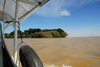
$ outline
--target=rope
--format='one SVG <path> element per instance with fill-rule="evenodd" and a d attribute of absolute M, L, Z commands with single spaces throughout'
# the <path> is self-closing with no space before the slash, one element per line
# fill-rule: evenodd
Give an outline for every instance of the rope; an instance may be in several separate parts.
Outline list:
<path fill-rule="evenodd" d="M 20 32 L 21 41 L 18 45 L 18 49 L 20 45 L 21 46 L 22 46 L 22 42 L 23 43 L 27 45 L 28 44 L 24 43 L 23 39 L 22 38 L 22 34 L 20 28 L 20 23 L 17 21 L 14 22 L 19 24 L 18 28 Z"/>

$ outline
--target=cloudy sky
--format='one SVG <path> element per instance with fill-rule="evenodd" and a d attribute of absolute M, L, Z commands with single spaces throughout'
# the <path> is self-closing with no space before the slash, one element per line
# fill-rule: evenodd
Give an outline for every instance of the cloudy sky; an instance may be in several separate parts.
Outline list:
<path fill-rule="evenodd" d="M 43 6 L 33 14 L 26 20 L 21 24 L 21 30 L 23 31 L 30 28 L 34 28 L 49 29 L 55 29 L 60 28 L 67 32 L 68 33 L 68 37 L 83 37 L 96 36 L 100 36 L 100 0 L 51 0 Z M 6 29 L 6 33 L 10 33 L 9 32 L 13 31 L 12 27 L 8 27 L 10 28 Z"/>

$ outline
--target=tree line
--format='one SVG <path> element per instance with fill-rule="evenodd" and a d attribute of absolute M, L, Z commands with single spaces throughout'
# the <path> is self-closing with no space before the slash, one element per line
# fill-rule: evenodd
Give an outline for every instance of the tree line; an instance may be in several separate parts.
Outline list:
<path fill-rule="evenodd" d="M 20 31 L 22 33 L 22 37 L 25 38 L 63 38 L 69 35 L 63 30 L 59 28 L 57 29 L 42 29 L 44 30 L 38 29 L 40 28 L 34 29 L 30 28 L 29 30 L 24 30 L 24 32 L 18 30 L 18 34 L 17 37 L 20 38 Z M 12 33 L 5 33 L 5 38 L 14 38 L 14 31 L 10 32 Z"/>

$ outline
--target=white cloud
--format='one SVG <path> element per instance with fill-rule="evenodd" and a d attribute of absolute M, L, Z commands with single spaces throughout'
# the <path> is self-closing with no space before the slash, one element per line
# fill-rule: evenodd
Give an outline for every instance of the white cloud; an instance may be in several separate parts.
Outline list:
<path fill-rule="evenodd" d="M 70 12 L 68 9 L 70 9 L 70 8 L 78 8 L 81 7 L 82 5 L 87 4 L 87 3 L 96 2 L 96 1 L 100 1 L 100 0 L 51 0 L 40 8 L 39 10 L 36 11 L 35 14 L 41 15 L 41 16 L 45 16 L 45 17 L 59 17 L 59 16 L 62 16 L 62 14 L 64 14 L 64 12 L 65 12 L 65 16 L 67 16 L 67 13 L 69 15 L 68 11 Z M 64 11 L 63 13 L 61 14 L 61 11 Z M 65 9 L 68 10 L 68 11 L 64 11 Z"/>
<path fill-rule="evenodd" d="M 47 17 L 56 17 L 60 16 L 60 12 L 62 9 L 61 8 L 63 5 L 63 1 L 59 2 L 61 1 L 55 0 L 51 0 L 43 6 L 38 10 L 37 9 L 36 14 Z"/>
<path fill-rule="evenodd" d="M 70 16 L 70 12 L 66 11 L 68 10 L 64 10 L 59 13 L 61 14 L 59 15 Z"/>

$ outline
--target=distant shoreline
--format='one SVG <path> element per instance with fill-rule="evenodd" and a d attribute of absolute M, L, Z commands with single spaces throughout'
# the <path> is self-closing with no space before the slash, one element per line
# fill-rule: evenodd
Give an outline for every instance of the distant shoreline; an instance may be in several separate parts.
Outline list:
<path fill-rule="evenodd" d="M 100 37 L 66 37 L 64 38 L 23 38 L 24 39 L 61 39 L 72 38 L 100 38 Z M 4 38 L 7 39 L 15 39 L 13 38 Z M 21 39 L 21 38 L 17 38 L 17 39 Z"/>
<path fill-rule="evenodd" d="M 100 37 L 100 36 L 86 36 L 89 37 Z M 66 38 L 67 38 L 67 37 L 66 36 Z"/>

